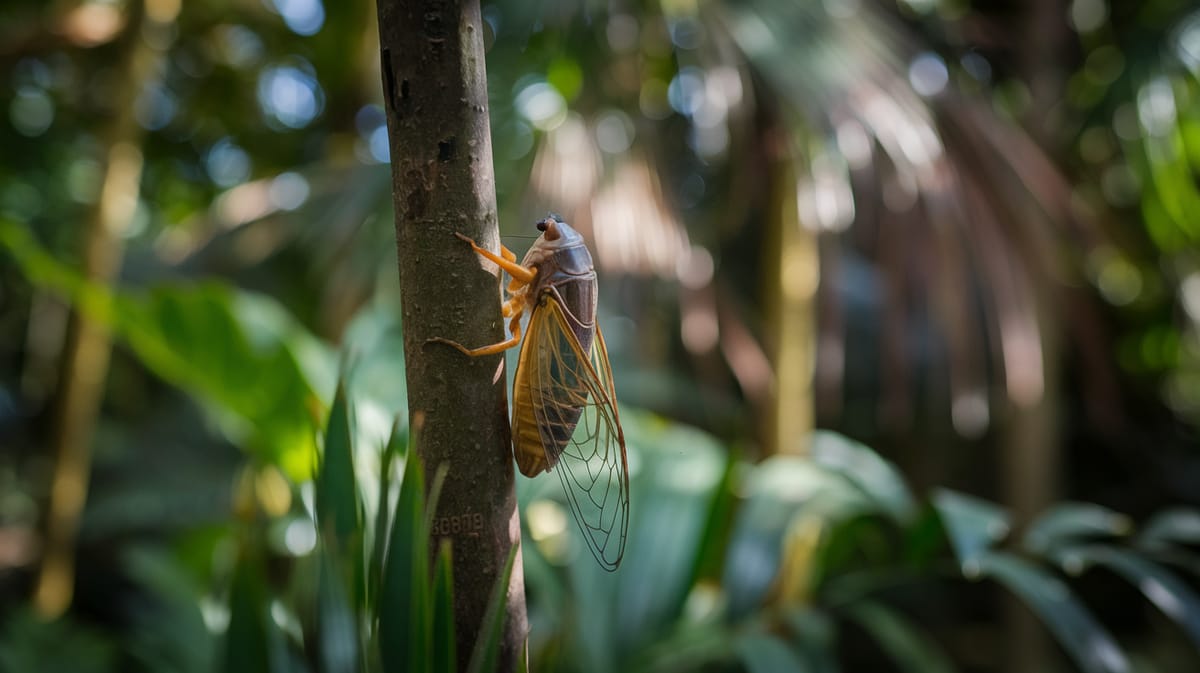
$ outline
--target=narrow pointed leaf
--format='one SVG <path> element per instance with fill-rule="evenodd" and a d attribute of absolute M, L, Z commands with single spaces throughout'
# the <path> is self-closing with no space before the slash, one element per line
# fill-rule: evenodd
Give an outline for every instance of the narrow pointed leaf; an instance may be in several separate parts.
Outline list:
<path fill-rule="evenodd" d="M 899 613 L 876 602 L 864 601 L 856 604 L 848 610 L 848 616 L 872 635 L 883 650 L 895 663 L 900 670 L 909 673 L 950 673 L 955 669 L 946 654 L 927 634 L 923 633 Z"/>
<path fill-rule="evenodd" d="M 424 522 L 424 478 L 422 468 L 414 450 L 410 446 L 396 504 L 383 573 L 379 606 L 378 639 L 382 666 L 385 673 L 401 673 L 427 670 L 430 618 L 428 604 L 428 532 Z"/>
<path fill-rule="evenodd" d="M 1005 552 L 988 552 L 976 558 L 981 576 L 991 578 L 1010 590 L 1019 598 L 1040 618 L 1081 671 L 1085 673 L 1128 673 L 1131 669 L 1129 661 L 1114 639 L 1075 596 L 1064 582 L 1038 566 Z"/>
<path fill-rule="evenodd" d="M 519 544 L 514 544 L 511 549 L 503 571 L 497 579 L 497 583 L 493 589 L 480 631 L 480 637 L 473 649 L 468 669 L 469 673 L 487 673 L 496 669 L 503 631 L 504 620 L 506 613 L 507 594 Z"/>
<path fill-rule="evenodd" d="M 345 575 L 333 550 L 323 547 L 321 552 L 317 602 L 317 641 L 319 672 L 324 673 L 355 673 L 361 660 L 355 614 L 349 602 L 343 579 Z"/>
<path fill-rule="evenodd" d="M 765 634 L 750 634 L 740 639 L 735 646 L 736 655 L 748 673 L 783 673 L 787 672 L 804 673 L 810 670 L 791 648 L 783 641 L 777 637 Z"/>
<path fill-rule="evenodd" d="M 1036 553 L 1045 554 L 1057 546 L 1079 542 L 1082 538 L 1113 537 L 1126 534 L 1132 529 L 1132 523 L 1127 516 L 1096 504 L 1071 502 L 1058 504 L 1039 516 L 1030 526 L 1023 538 L 1025 548 Z"/>
<path fill-rule="evenodd" d="M 453 567 L 452 548 L 449 540 L 442 540 L 435 564 L 432 598 L 432 613 L 433 617 L 431 658 L 433 670 L 438 673 L 452 673 L 457 671 L 452 569 Z"/>
<path fill-rule="evenodd" d="M 950 490 L 938 489 L 933 494 L 931 500 L 942 521 L 943 527 L 960 563 L 965 566 L 970 564 L 986 554 L 988 549 L 1007 535 L 1010 529 L 1009 516 L 1003 509 L 989 502 Z"/>
<path fill-rule="evenodd" d="M 350 404 L 347 398 L 344 384 L 339 383 L 326 428 L 324 451 L 315 483 L 315 499 L 318 527 L 323 532 L 333 534 L 334 549 L 345 555 L 351 537 L 360 530 L 361 508 L 355 475 L 350 420 Z"/>
<path fill-rule="evenodd" d="M 1094 545 L 1073 548 L 1063 552 L 1059 558 L 1063 565 L 1069 567 L 1081 564 L 1103 566 L 1125 579 L 1142 593 L 1145 597 L 1168 617 L 1177 623 L 1195 645 L 1200 649 L 1200 596 L 1174 573 L 1165 567 L 1129 550 L 1111 546 Z"/>
<path fill-rule="evenodd" d="M 378 599 L 387 544 L 391 509 L 392 467 L 394 459 L 399 454 L 403 439 L 398 419 L 393 425 L 389 439 L 380 455 L 380 476 L 378 504 L 375 517 L 370 560 L 368 566 L 368 591 L 371 613 L 378 614 Z"/>
<path fill-rule="evenodd" d="M 229 597 L 229 623 L 225 634 L 222 671 L 229 673 L 257 673 L 271 670 L 270 642 L 272 638 L 267 631 L 271 623 L 267 614 L 267 598 L 262 566 L 251 552 L 243 549 L 235 570 Z"/>

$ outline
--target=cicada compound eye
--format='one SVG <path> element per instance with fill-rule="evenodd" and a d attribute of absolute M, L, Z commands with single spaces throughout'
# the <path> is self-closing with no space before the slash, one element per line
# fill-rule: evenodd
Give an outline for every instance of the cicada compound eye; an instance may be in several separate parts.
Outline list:
<path fill-rule="evenodd" d="M 543 232 L 543 239 L 550 241 L 557 240 L 561 235 L 557 227 L 558 222 L 554 216 L 550 216 L 537 223 L 538 230 Z"/>

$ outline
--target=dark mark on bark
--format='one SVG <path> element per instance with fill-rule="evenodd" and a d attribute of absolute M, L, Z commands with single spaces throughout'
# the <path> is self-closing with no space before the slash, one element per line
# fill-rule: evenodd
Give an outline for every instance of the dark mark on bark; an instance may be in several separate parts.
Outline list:
<path fill-rule="evenodd" d="M 409 96 L 409 81 L 405 78 L 401 83 L 400 93 L 403 100 L 407 100 Z"/>
<path fill-rule="evenodd" d="M 386 47 L 381 50 L 381 66 L 384 80 L 385 98 L 388 107 L 395 109 L 394 100 L 394 75 L 392 69 L 390 54 L 390 50 Z M 406 98 L 407 81 L 404 81 L 402 91 Z"/>
<path fill-rule="evenodd" d="M 411 219 L 419 219 L 424 215 L 427 204 L 427 193 L 425 176 L 418 170 L 410 170 L 406 179 L 406 183 L 414 186 L 409 192 L 406 199 L 407 211 L 407 216 Z"/>
<path fill-rule="evenodd" d="M 434 42 L 441 42 L 446 39 L 448 32 L 445 17 L 444 3 L 440 2 L 433 2 L 434 7 L 424 14 L 423 28 L 423 32 L 427 39 Z"/>
<path fill-rule="evenodd" d="M 438 143 L 438 159 L 442 162 L 447 162 L 453 160 L 456 155 L 456 146 L 455 137 L 452 136 Z"/>

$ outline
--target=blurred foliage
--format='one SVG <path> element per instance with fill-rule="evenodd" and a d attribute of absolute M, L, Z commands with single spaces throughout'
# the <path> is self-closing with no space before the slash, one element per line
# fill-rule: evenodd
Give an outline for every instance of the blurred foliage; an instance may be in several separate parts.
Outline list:
<path fill-rule="evenodd" d="M 603 574 L 581 550 L 553 479 L 519 482 L 533 670 L 1002 670 L 1008 651 L 999 624 L 1014 597 L 1058 642 L 1053 670 L 1190 672 L 1200 660 L 1200 518 L 1194 445 L 1200 400 L 1200 228 L 1200 14 L 1184 0 L 1125 3 L 1079 0 L 1058 5 L 1062 48 L 1030 72 L 1022 24 L 1037 3 L 915 1 L 487 2 L 484 7 L 494 157 L 504 234 L 528 237 L 532 217 L 559 210 L 591 238 L 602 275 L 604 321 L 629 440 L 633 508 L 627 558 L 616 575 Z M 141 3 L 15 0 L 0 7 L 0 565 L 0 671 L 408 670 L 449 660 L 447 553 L 427 559 L 419 489 L 394 415 L 407 407 L 394 266 L 386 140 L 371 3 L 190 1 L 165 32 L 140 32 L 131 20 Z M 68 306 L 106 324 L 118 339 L 98 431 L 73 609 L 58 621 L 40 622 L 26 604 L 38 556 Z M 770 199 L 787 163 L 800 175 L 785 190 L 820 247 L 818 420 L 878 448 L 827 431 L 814 436 L 810 459 L 759 456 L 773 346 L 766 335 Z M 995 491 L 997 440 L 1022 383 L 1049 375 L 1041 366 L 1063 368 L 1066 501 L 1018 529 L 1005 507 L 969 494 Z M 100 199 L 109 153 L 107 123 L 132 104 L 144 166 L 117 287 L 91 285 L 78 274 L 82 224 Z M 118 82 L 128 45 L 141 38 L 163 56 L 147 82 Z M 1066 333 L 1060 364 L 1022 351 L 1048 323 Z M 1064 84 L 1047 106 L 1032 81 L 1044 76 Z M 913 475 L 931 461 L 949 491 Z M 473 667 L 488 670 L 486 642 Z"/>

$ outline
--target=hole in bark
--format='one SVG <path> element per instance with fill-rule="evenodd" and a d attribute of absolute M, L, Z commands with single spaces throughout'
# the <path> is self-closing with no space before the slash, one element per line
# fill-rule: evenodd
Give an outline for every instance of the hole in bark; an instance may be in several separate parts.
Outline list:
<path fill-rule="evenodd" d="M 409 96 L 409 81 L 406 79 L 401 81 L 401 98 L 406 100 Z"/>
<path fill-rule="evenodd" d="M 439 161 L 444 162 L 450 161 L 454 159 L 456 152 L 456 145 L 454 136 L 438 143 L 438 157 Z"/>

